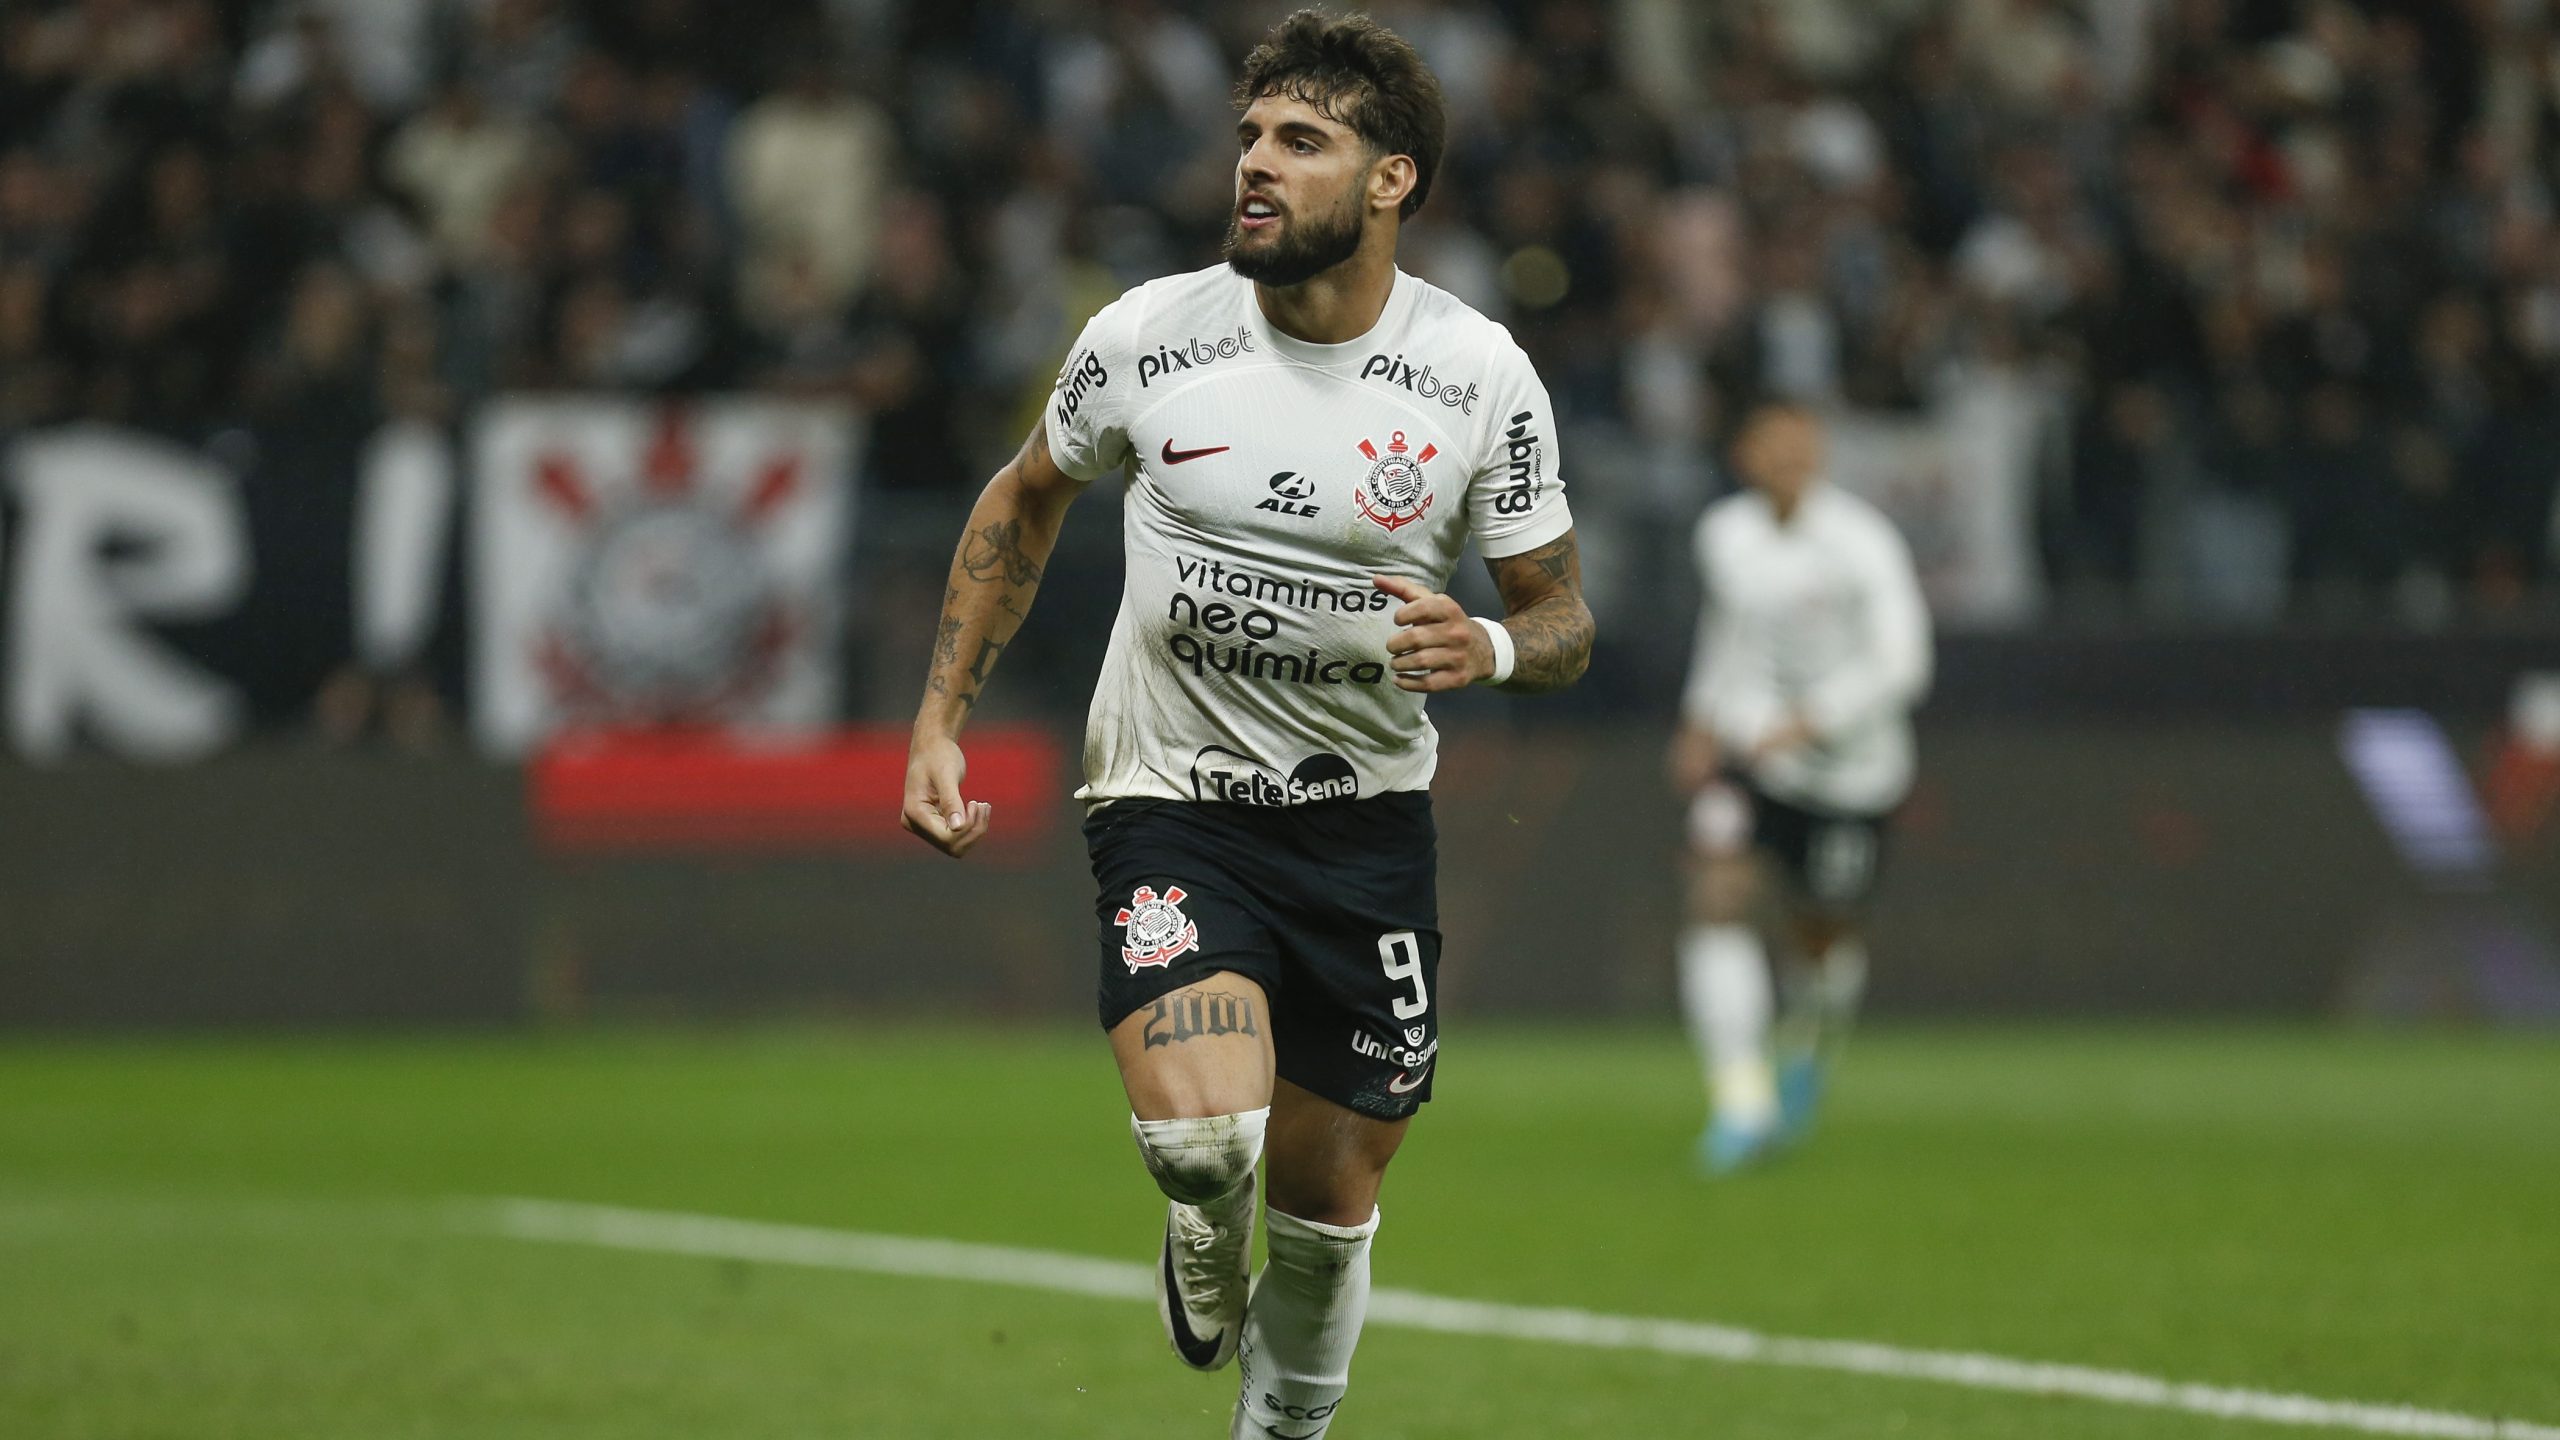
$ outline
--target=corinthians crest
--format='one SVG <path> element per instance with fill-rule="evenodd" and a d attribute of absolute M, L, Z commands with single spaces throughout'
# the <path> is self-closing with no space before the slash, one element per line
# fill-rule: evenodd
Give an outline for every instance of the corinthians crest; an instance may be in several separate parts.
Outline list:
<path fill-rule="evenodd" d="M 1169 886 L 1160 898 L 1152 887 L 1140 886 L 1133 892 L 1131 906 L 1118 909 L 1114 920 L 1125 928 L 1124 960 L 1132 971 L 1167 965 L 1175 958 L 1198 947 L 1198 927 L 1178 908 L 1187 893 L 1177 886 Z"/>
<path fill-rule="evenodd" d="M 1436 446 L 1426 443 L 1418 455 L 1409 453 L 1405 432 L 1395 431 L 1383 455 L 1370 440 L 1360 441 L 1359 450 L 1373 462 L 1365 482 L 1355 490 L 1355 501 L 1366 518 L 1392 532 L 1425 516 L 1434 500 L 1423 466 L 1437 454 Z"/>
<path fill-rule="evenodd" d="M 801 457 L 784 450 L 769 457 L 739 500 L 718 496 L 706 484 L 691 423 L 682 409 L 660 415 L 634 487 L 596 485 L 569 454 L 545 453 L 536 460 L 536 482 L 544 499 L 577 533 L 577 551 L 550 626 L 537 642 L 537 662 L 566 712 L 585 724 L 704 723 L 740 708 L 775 685 L 786 652 L 802 619 L 765 558 L 759 531 L 786 510 L 804 482 Z"/>

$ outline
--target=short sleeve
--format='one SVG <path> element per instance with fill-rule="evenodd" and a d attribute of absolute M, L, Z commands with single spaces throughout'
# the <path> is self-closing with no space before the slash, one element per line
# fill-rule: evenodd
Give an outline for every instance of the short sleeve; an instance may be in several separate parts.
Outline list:
<path fill-rule="evenodd" d="M 1089 482 L 1123 464 L 1130 456 L 1125 427 L 1128 416 L 1133 296 L 1125 295 L 1088 320 L 1059 373 L 1044 420 L 1049 449 L 1058 469 L 1078 481 Z"/>
<path fill-rule="evenodd" d="M 1525 355 L 1506 336 L 1496 351 L 1486 443 L 1469 488 L 1470 525 L 1480 553 L 1489 560 L 1523 553 L 1562 537 L 1573 526 L 1558 465 L 1555 419 L 1548 394 Z"/>

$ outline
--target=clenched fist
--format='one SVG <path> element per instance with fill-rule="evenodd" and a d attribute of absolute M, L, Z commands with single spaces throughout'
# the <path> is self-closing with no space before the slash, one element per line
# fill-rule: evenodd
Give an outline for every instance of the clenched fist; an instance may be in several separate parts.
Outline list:
<path fill-rule="evenodd" d="M 1395 685 L 1407 691 L 1429 693 L 1456 690 L 1492 676 L 1495 664 L 1491 642 L 1454 598 L 1400 577 L 1372 576 L 1374 587 L 1406 602 L 1391 618 L 1401 627 L 1386 644 Z"/>

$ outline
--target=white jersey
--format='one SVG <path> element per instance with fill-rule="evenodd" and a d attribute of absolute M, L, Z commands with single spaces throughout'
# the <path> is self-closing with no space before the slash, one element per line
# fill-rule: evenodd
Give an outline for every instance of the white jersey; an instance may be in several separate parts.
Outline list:
<path fill-rule="evenodd" d="M 1766 498 L 1749 490 L 1712 504 L 1698 522 L 1694 540 L 1704 599 L 1683 710 L 1688 722 L 1709 729 L 1735 761 L 1748 764 L 1753 782 L 1772 796 L 1839 813 L 1882 813 L 1900 802 L 1912 783 L 1913 743 L 1908 714 L 1927 688 L 1931 667 L 1929 623 L 1907 546 L 1892 524 L 1874 507 L 1826 482 L 1809 485 L 1789 523 L 1781 524 Z M 1745 757 L 1792 713 L 1803 714 L 1816 742 L 1752 764 Z"/>
<path fill-rule="evenodd" d="M 1470 535 L 1487 558 L 1518 554 L 1560 538 L 1571 524 L 1555 462 L 1554 419 L 1544 387 L 1507 331 L 1438 289 L 1398 271 L 1379 322 L 1359 340 L 1320 346 L 1282 335 L 1261 315 L 1253 284 L 1222 267 L 1152 281 L 1129 292 L 1089 321 L 1059 378 L 1045 427 L 1058 468 L 1083 481 L 1128 463 L 1125 593 L 1088 718 L 1081 797 L 1095 803 L 1139 797 L 1283 805 L 1428 788 L 1438 745 L 1421 696 L 1393 685 L 1385 647 L 1401 602 L 1371 585 L 1372 574 L 1399 576 L 1442 590 Z"/>

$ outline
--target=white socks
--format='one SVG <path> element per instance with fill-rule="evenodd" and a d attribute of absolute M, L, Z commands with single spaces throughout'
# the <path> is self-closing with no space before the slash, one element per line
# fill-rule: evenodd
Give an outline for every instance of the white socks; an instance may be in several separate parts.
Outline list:
<path fill-rule="evenodd" d="M 1307 1440 L 1324 1435 L 1347 1388 L 1349 1364 L 1363 1324 L 1370 1285 L 1369 1249 L 1379 1221 L 1375 1208 L 1365 1224 L 1345 1228 L 1294 1217 L 1274 1209 L 1266 1211 L 1267 1264 L 1252 1288 L 1237 1343 L 1242 1375 L 1232 1434 L 1254 1440 L 1275 1435 Z M 1177 1223 L 1187 1214 L 1249 1247 L 1257 1195 L 1252 1179 L 1268 1122 L 1268 1108 L 1232 1115 L 1161 1121 L 1132 1120 L 1132 1134 L 1160 1188 L 1175 1202 Z M 1239 1283 L 1249 1251 L 1236 1254 L 1233 1276 Z M 1184 1355 L 1197 1368 L 1213 1368 L 1210 1360 Z"/>
<path fill-rule="evenodd" d="M 1162 1192 L 1175 1202 L 1219 1212 L 1219 1201 L 1241 1194 L 1249 1199 L 1253 1189 L 1247 1184 L 1261 1155 L 1270 1112 L 1268 1106 L 1234 1114 L 1150 1121 L 1131 1116 L 1131 1131 L 1143 1160 Z M 1222 1212 L 1216 1217 L 1223 1223 L 1228 1217 Z"/>
<path fill-rule="evenodd" d="M 1267 1263 L 1251 1294 L 1240 1351 L 1242 1390 L 1232 1425 L 1234 1440 L 1266 1440 L 1271 1434 L 1312 1440 L 1323 1435 L 1346 1390 L 1349 1363 L 1361 1329 L 1370 1287 L 1370 1244 L 1380 1221 L 1376 1210 L 1361 1227 L 1342 1227 L 1300 1219 L 1272 1209 L 1266 1211 Z"/>
<path fill-rule="evenodd" d="M 1789 965 L 1786 982 L 1786 1019 L 1781 1022 L 1782 1050 L 1790 1055 L 1818 1053 L 1828 1058 L 1845 1039 L 1859 1009 L 1867 985 L 1868 955 L 1862 941 L 1853 936 L 1838 939 L 1817 959 Z"/>
<path fill-rule="evenodd" d="M 1692 1037 L 1702 1056 L 1717 1120 L 1746 1129 L 1765 1128 L 1777 1119 L 1776 1094 L 1768 1043 L 1773 1011 L 1772 985 L 1766 954 L 1757 930 L 1748 925 L 1695 925 L 1682 932 L 1678 946 L 1682 1001 Z"/>
<path fill-rule="evenodd" d="M 1854 1019 L 1866 990 L 1869 966 L 1868 953 L 1861 939 L 1849 937 L 1834 941 L 1818 963 L 1814 989 L 1815 1002 L 1819 1010 L 1826 1040 L 1835 1043 L 1843 1036 Z"/>

